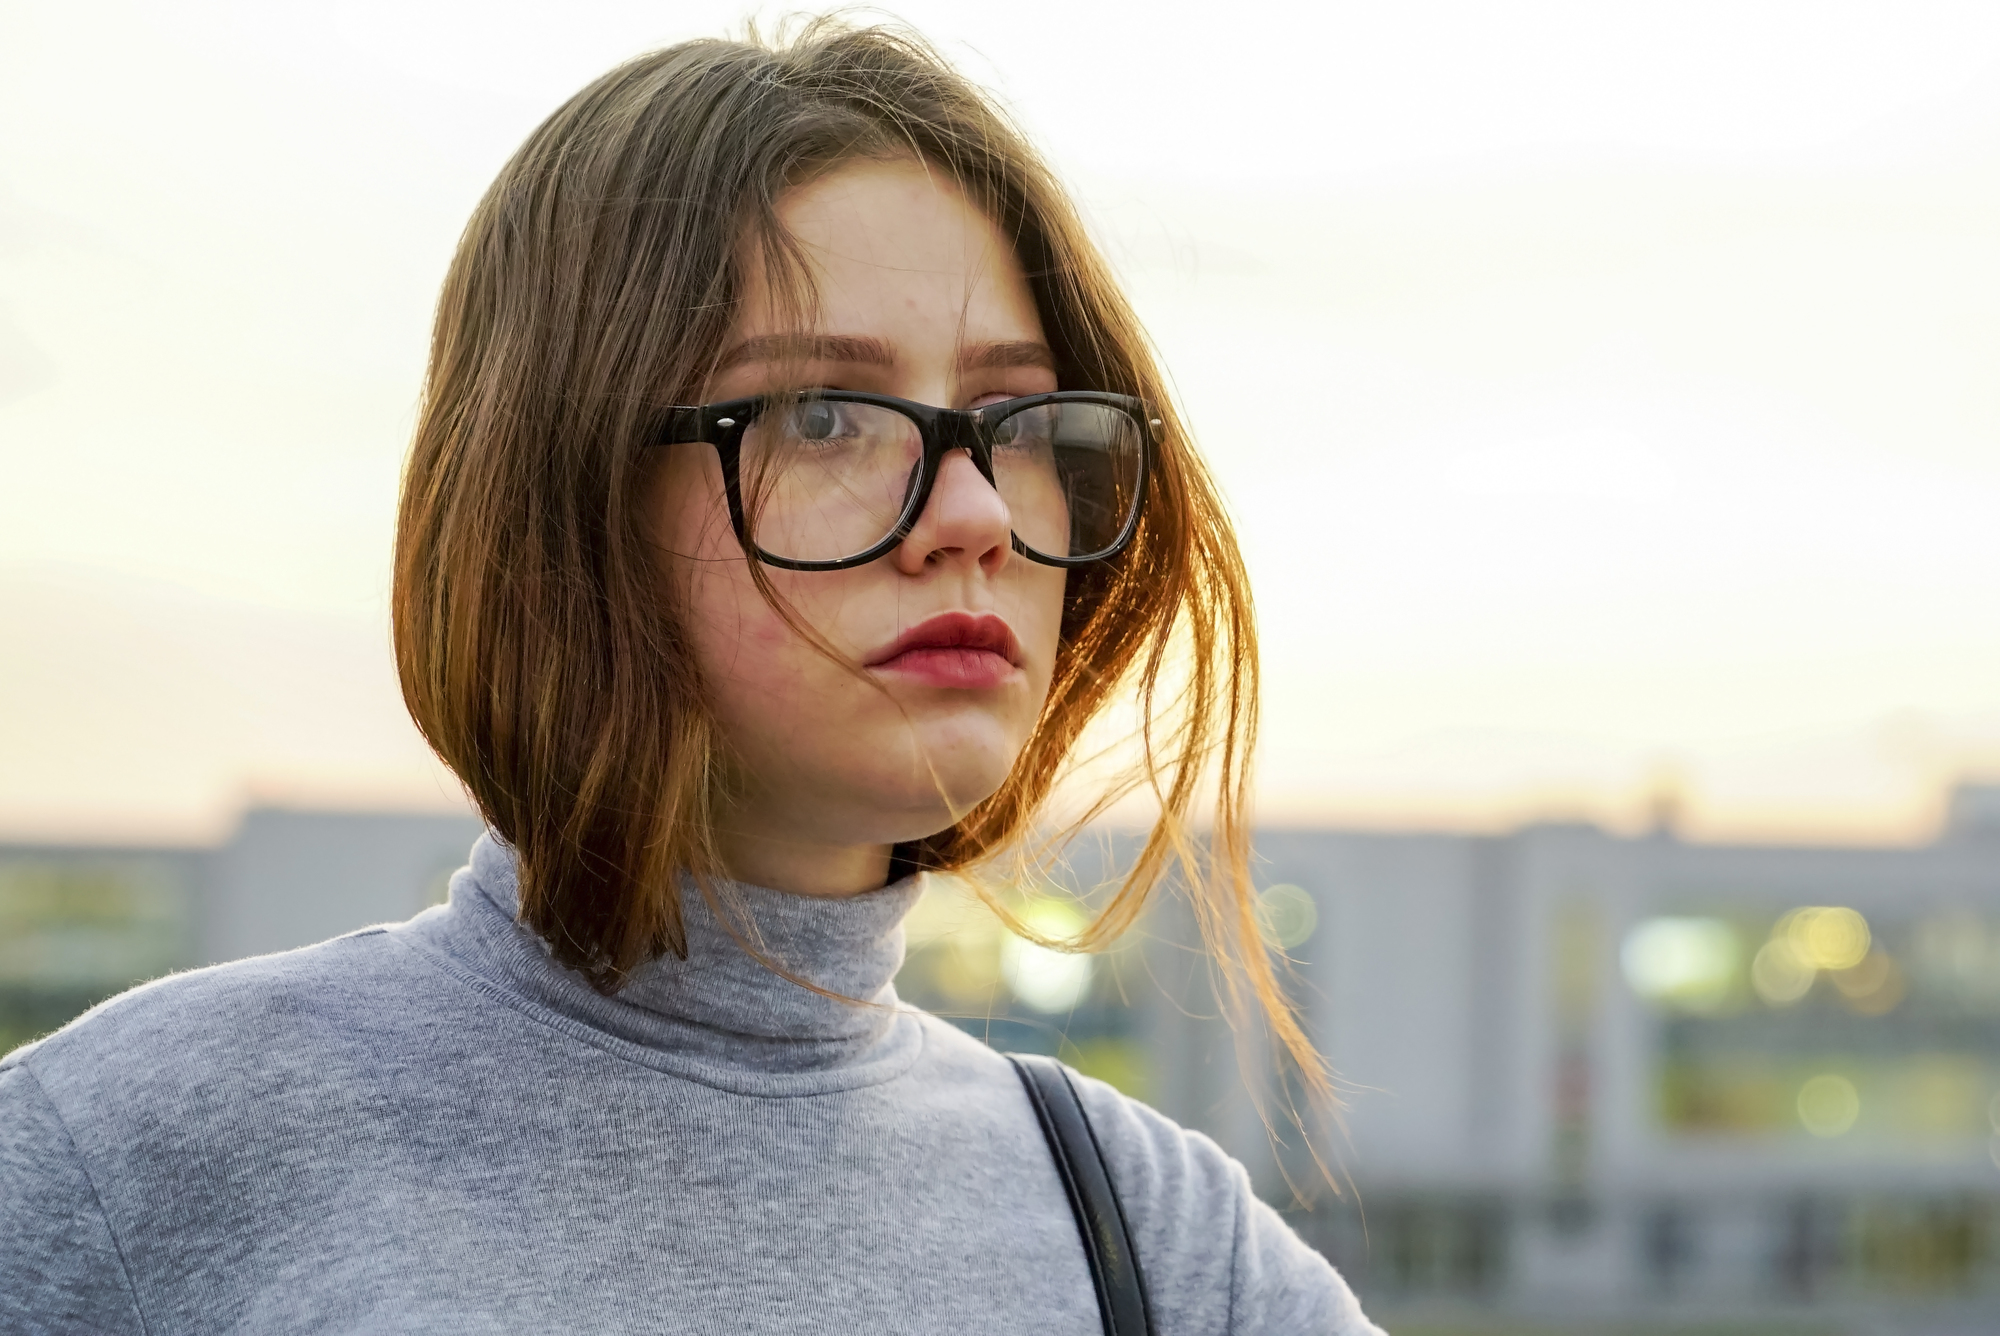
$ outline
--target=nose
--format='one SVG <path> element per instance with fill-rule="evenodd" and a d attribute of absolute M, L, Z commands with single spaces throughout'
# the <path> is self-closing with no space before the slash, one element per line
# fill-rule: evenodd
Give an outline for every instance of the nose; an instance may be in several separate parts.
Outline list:
<path fill-rule="evenodd" d="M 928 500 L 914 527 L 892 554 L 898 569 L 915 576 L 936 565 L 955 563 L 975 563 L 988 575 L 997 573 L 1011 553 L 1011 518 L 1006 504 L 963 449 L 945 454 Z"/>

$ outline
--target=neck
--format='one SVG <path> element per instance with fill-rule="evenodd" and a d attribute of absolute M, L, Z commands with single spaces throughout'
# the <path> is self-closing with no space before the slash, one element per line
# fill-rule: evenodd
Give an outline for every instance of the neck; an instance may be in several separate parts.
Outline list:
<path fill-rule="evenodd" d="M 889 844 L 847 844 L 817 841 L 788 832 L 780 834 L 751 823 L 718 826 L 716 836 L 726 875 L 735 881 L 810 897 L 841 898 L 879 889 L 887 882 L 892 850 Z"/>

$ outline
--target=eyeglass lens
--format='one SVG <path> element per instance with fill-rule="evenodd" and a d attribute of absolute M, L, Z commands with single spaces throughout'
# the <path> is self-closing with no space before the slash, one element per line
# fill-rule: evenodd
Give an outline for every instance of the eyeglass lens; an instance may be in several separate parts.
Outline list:
<path fill-rule="evenodd" d="M 753 542 L 770 556 L 799 561 L 833 561 L 864 553 L 894 533 L 915 486 L 924 448 L 917 422 L 891 407 L 830 400 L 810 400 L 767 408 L 745 431 L 739 463 Z M 1009 512 L 1011 528 L 1023 545 L 1044 556 L 1086 559 L 1114 547 L 1136 508 L 1143 447 L 1140 425 L 1130 414 L 1109 405 L 1058 401 L 1025 408 L 990 426 L 994 484 Z"/>

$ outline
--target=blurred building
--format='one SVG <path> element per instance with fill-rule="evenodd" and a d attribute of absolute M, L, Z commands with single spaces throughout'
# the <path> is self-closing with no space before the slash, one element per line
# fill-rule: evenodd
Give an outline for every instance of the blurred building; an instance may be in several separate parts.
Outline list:
<path fill-rule="evenodd" d="M 1316 1037 L 1350 1088 L 1342 1159 L 1361 1201 L 1322 1203 L 1299 1223 L 1369 1294 L 1509 1299 L 1559 1308 L 1923 1301 L 1969 1303 L 2000 1331 L 2000 789 L 1966 788 L 1958 792 L 1948 830 L 1930 847 L 1899 849 L 1722 847 L 1548 825 L 1497 838 L 1266 831 L 1257 844 L 1267 881 L 1304 889 L 1316 922 L 1298 942 L 1299 991 Z M 1226 1076 L 1213 1066 L 1183 1069 L 1179 1117 L 1212 1124 L 1283 1198 L 1280 1168 L 1307 1183 L 1312 1167 L 1231 1115 Z"/>
<path fill-rule="evenodd" d="M 404 919 L 443 898 L 449 872 L 462 865 L 481 825 L 471 817 L 259 810 L 249 812 L 227 842 L 214 849 L 0 844 L 0 1052 L 59 1026 L 98 1001 L 143 980 L 181 969 L 301 946 L 374 923 Z"/>

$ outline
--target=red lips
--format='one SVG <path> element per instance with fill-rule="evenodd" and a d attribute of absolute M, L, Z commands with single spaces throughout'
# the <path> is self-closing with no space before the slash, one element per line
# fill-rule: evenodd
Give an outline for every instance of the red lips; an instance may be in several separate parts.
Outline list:
<path fill-rule="evenodd" d="M 997 615 L 953 612 L 936 615 L 919 623 L 867 659 L 864 666 L 935 687 L 974 689 L 998 686 L 1021 666 L 1020 647 L 1006 621 Z"/>

